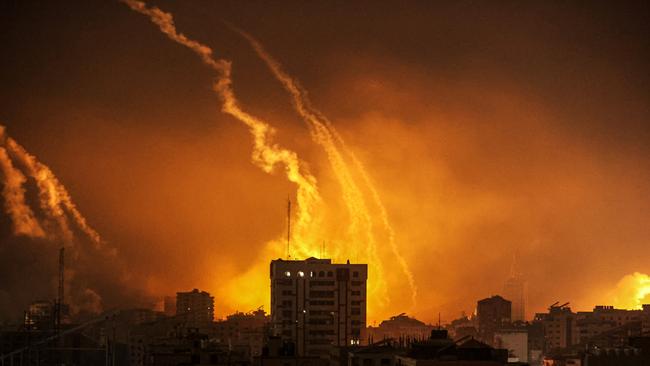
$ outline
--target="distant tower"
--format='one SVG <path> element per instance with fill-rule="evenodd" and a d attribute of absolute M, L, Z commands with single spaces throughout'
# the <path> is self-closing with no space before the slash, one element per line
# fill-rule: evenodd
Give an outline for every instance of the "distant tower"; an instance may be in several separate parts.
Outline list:
<path fill-rule="evenodd" d="M 518 257 L 517 252 L 514 252 L 509 278 L 504 282 L 504 297 L 512 302 L 512 321 L 526 321 L 526 301 L 527 293 L 526 282 L 519 268 Z"/>

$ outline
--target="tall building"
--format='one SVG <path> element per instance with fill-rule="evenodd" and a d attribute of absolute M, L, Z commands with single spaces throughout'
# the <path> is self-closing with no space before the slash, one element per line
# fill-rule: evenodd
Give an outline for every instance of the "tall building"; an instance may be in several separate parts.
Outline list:
<path fill-rule="evenodd" d="M 214 318 L 214 298 L 207 292 L 195 289 L 189 292 L 178 292 L 176 299 L 176 314 L 185 316 L 187 327 L 201 327 L 211 323 Z"/>
<path fill-rule="evenodd" d="M 498 295 L 478 301 L 477 306 L 478 331 L 479 337 L 485 342 L 491 345 L 494 345 L 494 333 L 499 330 L 509 326 L 511 321 L 511 302 Z"/>
<path fill-rule="evenodd" d="M 330 259 L 309 258 L 305 260 L 273 260 L 270 265 L 271 287 L 271 326 L 273 334 L 295 343 L 297 356 L 321 356 L 329 354 L 331 346 L 342 346 L 358 344 L 364 336 L 366 325 L 366 298 L 367 264 L 333 264 Z"/>
<path fill-rule="evenodd" d="M 517 254 L 514 254 L 509 278 L 504 283 L 503 293 L 505 298 L 511 301 L 512 305 L 512 310 L 511 319 L 513 322 L 526 320 L 526 312 L 527 284 L 519 268 Z"/>

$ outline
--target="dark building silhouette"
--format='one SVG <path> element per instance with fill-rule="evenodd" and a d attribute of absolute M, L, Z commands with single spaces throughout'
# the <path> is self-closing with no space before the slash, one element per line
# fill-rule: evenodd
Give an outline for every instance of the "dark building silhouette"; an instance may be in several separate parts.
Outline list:
<path fill-rule="evenodd" d="M 429 339 L 411 343 L 405 356 L 396 356 L 397 361 L 396 365 L 411 366 L 430 366 L 447 365 L 470 366 L 474 365 L 489 366 L 502 366 L 507 364 L 508 360 L 508 351 L 504 349 L 496 349 L 473 338 L 466 338 L 454 341 L 449 338 L 446 330 L 433 330 Z"/>
<path fill-rule="evenodd" d="M 576 322 L 576 314 L 572 312 L 567 303 L 558 306 L 557 302 L 549 307 L 549 313 L 537 313 L 534 320 L 541 323 L 544 329 L 545 345 L 545 349 L 547 352 L 558 349 L 569 347 L 577 343 Z"/>
<path fill-rule="evenodd" d="M 176 315 L 177 310 L 176 305 L 176 298 L 172 296 L 165 296 L 163 300 L 163 313 L 167 316 L 172 316 Z"/>
<path fill-rule="evenodd" d="M 565 349 L 552 351 L 543 358 L 544 365 L 559 366 L 571 366 L 575 365 L 592 366 L 645 366 L 650 365 L 650 336 L 635 336 L 626 338 L 625 344 L 617 347 L 591 347 L 587 345 L 576 346 Z"/>
<path fill-rule="evenodd" d="M 271 329 L 274 335 L 280 336 L 284 340 L 289 340 L 295 343 L 297 356 L 329 356 L 332 346 L 346 346 L 358 344 L 364 336 L 366 325 L 366 285 L 368 268 L 366 264 L 333 264 L 330 259 L 309 258 L 305 260 L 273 260 L 270 266 L 271 288 Z"/>
<path fill-rule="evenodd" d="M 367 330 L 368 344 L 390 338 L 395 339 L 404 338 L 423 339 L 427 338 L 434 327 L 433 325 L 428 325 L 421 321 L 408 316 L 404 312 L 381 322 L 378 327 L 368 327 Z"/>
<path fill-rule="evenodd" d="M 498 295 L 478 301 L 477 306 L 478 334 L 480 339 L 489 344 L 494 345 L 494 333 L 498 330 L 509 326 L 511 322 L 511 302 Z"/>
<path fill-rule="evenodd" d="M 214 298 L 207 292 L 196 289 L 189 292 L 178 292 L 176 300 L 176 315 L 184 317 L 189 325 L 198 328 L 206 326 L 213 322 L 214 318 Z"/>
<path fill-rule="evenodd" d="M 255 358 L 255 366 L 329 366 L 329 360 L 318 356 L 303 356 L 297 355 L 295 344 L 289 340 L 284 340 L 278 336 L 273 336 L 269 338 L 267 345 L 264 348 L 261 356 Z"/>
<path fill-rule="evenodd" d="M 55 324 L 55 304 L 48 301 L 36 301 L 30 304 L 28 309 L 25 313 L 24 324 L 27 330 L 40 330 L 53 329 Z"/>
<path fill-rule="evenodd" d="M 227 316 L 225 320 L 221 320 L 214 322 L 213 327 L 208 334 L 210 335 L 211 339 L 220 343 L 240 347 L 249 348 L 251 356 L 256 357 L 261 355 L 264 344 L 268 337 L 270 317 L 261 308 L 249 313 L 237 312 Z"/>

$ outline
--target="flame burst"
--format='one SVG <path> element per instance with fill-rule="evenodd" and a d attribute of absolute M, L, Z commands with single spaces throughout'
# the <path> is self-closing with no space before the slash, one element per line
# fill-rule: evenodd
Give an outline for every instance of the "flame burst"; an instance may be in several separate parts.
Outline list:
<path fill-rule="evenodd" d="M 643 273 L 636 272 L 625 276 L 619 281 L 615 290 L 609 297 L 613 299 L 613 305 L 618 308 L 631 309 L 641 309 L 643 304 L 650 304 L 650 276 Z"/>
<path fill-rule="evenodd" d="M 308 126 L 313 141 L 324 149 L 331 168 L 340 187 L 349 219 L 344 245 L 337 245 L 328 251 L 328 256 L 336 259 L 353 258 L 370 263 L 369 296 L 374 300 L 369 303 L 369 316 L 376 315 L 378 308 L 386 307 L 388 300 L 387 284 L 380 252 L 380 243 L 387 242 L 410 286 L 413 306 L 415 305 L 416 289 L 414 278 L 396 245 L 394 232 L 389 222 L 387 213 L 378 193 L 361 162 L 346 145 L 329 120 L 313 107 L 298 82 L 283 71 L 279 63 L 264 50 L 259 42 L 246 33 L 231 27 L 247 39 L 290 95 L 294 108 Z M 218 76 L 212 87 L 221 99 L 223 112 L 232 116 L 248 127 L 253 139 L 252 161 L 267 173 L 272 173 L 277 164 L 282 166 L 288 180 L 297 186 L 297 212 L 295 216 L 291 236 L 293 257 L 304 258 L 321 254 L 321 240 L 330 236 L 322 228 L 324 205 L 318 190 L 316 178 L 310 173 L 295 152 L 279 146 L 273 142 L 274 129 L 266 122 L 248 113 L 241 108 L 232 87 L 231 61 L 215 58 L 211 48 L 187 37 L 176 29 L 172 15 L 138 0 L 121 0 L 133 10 L 147 16 L 168 38 L 188 48 L 198 55 L 204 63 L 215 71 Z M 278 239 L 269 242 L 257 263 L 225 285 L 221 284 L 218 291 L 225 296 L 231 297 L 235 294 L 240 305 L 250 307 L 269 303 L 268 287 L 259 285 L 268 281 L 266 269 L 270 259 L 282 255 L 282 242 Z"/>

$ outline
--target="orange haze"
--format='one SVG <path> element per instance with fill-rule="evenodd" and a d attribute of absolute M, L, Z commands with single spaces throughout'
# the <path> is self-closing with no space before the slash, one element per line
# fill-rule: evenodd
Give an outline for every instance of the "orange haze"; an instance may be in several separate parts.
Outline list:
<path fill-rule="evenodd" d="M 294 152 L 302 173 L 316 181 L 319 201 L 313 205 L 315 217 L 296 240 L 295 254 L 323 256 L 339 261 L 370 261 L 370 323 L 404 311 L 431 322 L 441 313 L 444 321 L 473 310 L 477 299 L 499 293 L 508 274 L 513 251 L 517 250 L 529 285 L 528 317 L 558 300 L 582 311 L 600 303 L 635 308 L 648 299 L 650 221 L 650 174 L 646 53 L 630 38 L 638 29 L 608 33 L 612 27 L 643 27 L 646 22 L 618 19 L 613 11 L 594 18 L 575 8 L 557 10 L 538 5 L 507 5 L 485 17 L 460 5 L 433 7 L 412 4 L 387 16 L 375 10 L 348 5 L 349 19 L 327 4 L 282 5 L 276 10 L 264 6 L 189 2 L 159 4 L 162 10 L 172 12 L 179 31 L 212 49 L 215 59 L 232 61 L 232 90 L 243 110 L 276 129 L 269 146 Z M 250 158 L 256 148 L 248 130 L 253 128 L 222 112 L 222 101 L 212 88 L 220 74 L 205 66 L 190 50 L 168 39 L 143 16 L 116 2 L 97 9 L 80 1 L 75 8 L 16 6 L 12 14 L 33 15 L 43 22 L 14 22 L 5 36 L 16 61 L 5 61 L 0 114 L 8 134 L 50 168 L 67 189 L 83 216 L 131 272 L 98 294 L 106 307 L 123 303 L 119 285 L 153 303 L 178 291 L 199 288 L 215 294 L 217 316 L 268 305 L 268 261 L 285 255 L 286 197 L 299 195 L 283 164 L 268 168 Z M 224 18 L 256 37 L 289 75 L 302 83 L 319 114 L 315 119 L 294 109 L 296 103 L 244 38 L 220 22 Z M 39 253 L 56 253 L 58 243 L 42 241 L 12 246 Z M 0 270 L 0 282 L 17 281 L 26 265 Z M 28 284 L 0 289 L 0 311 L 9 304 L 10 296 Z M 45 280 L 40 294 L 20 297 L 52 297 L 55 286 Z M 103 266 L 93 277 L 108 283 L 115 274 Z M 323 137 L 313 132 L 331 122 L 331 135 Z M 21 177 L 15 175 L 11 192 L 16 198 Z"/>

